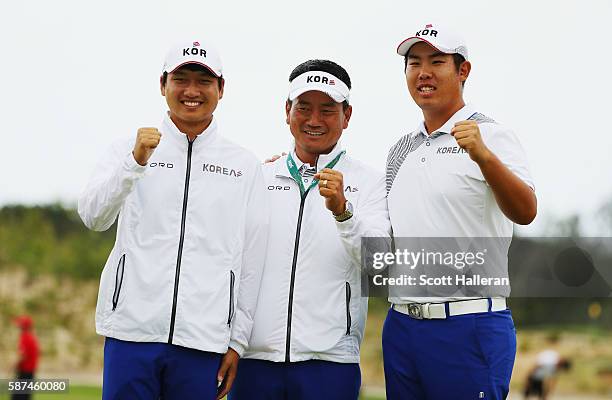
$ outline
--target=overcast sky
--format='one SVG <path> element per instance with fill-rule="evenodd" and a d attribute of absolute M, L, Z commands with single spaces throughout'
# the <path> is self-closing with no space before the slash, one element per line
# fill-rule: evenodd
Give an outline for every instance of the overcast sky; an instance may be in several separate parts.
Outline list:
<path fill-rule="evenodd" d="M 134 135 L 139 127 L 158 125 L 167 106 L 157 84 L 167 46 L 181 39 L 212 40 L 221 53 L 226 81 L 225 95 L 216 113 L 223 133 L 263 158 L 288 148 L 290 134 L 283 118 L 289 72 L 298 64 L 310 58 L 328 58 L 346 67 L 352 79 L 353 118 L 343 137 L 344 145 L 354 156 L 382 170 L 389 146 L 416 126 L 422 116 L 406 90 L 401 57 L 394 54 L 397 44 L 429 22 L 451 25 L 466 38 L 473 68 L 465 90 L 465 99 L 491 117 L 515 130 L 528 154 L 539 200 L 539 216 L 534 225 L 523 232 L 535 234 L 550 218 L 561 218 L 575 213 L 590 216 L 612 195 L 612 132 L 605 119 L 612 111 L 612 53 L 608 47 L 612 32 L 612 1 L 442 1 L 305 1 L 104 1 L 41 1 L 7 2 L 0 17 L 3 88 L 0 103 L 4 119 L 0 152 L 0 204 L 62 202 L 73 205 L 101 151 L 118 137 Z"/>

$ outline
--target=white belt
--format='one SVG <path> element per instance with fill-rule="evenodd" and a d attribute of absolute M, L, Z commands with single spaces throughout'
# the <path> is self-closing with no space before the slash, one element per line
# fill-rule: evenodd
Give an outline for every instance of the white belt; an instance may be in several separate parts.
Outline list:
<path fill-rule="evenodd" d="M 445 303 L 420 303 L 398 304 L 393 304 L 392 309 L 416 319 L 443 319 L 447 318 L 446 309 L 446 304 L 448 304 L 448 316 L 453 316 L 492 311 L 501 311 L 507 308 L 505 298 L 478 299 L 453 301 Z M 489 311 L 489 299 L 491 302 L 491 307 Z"/>

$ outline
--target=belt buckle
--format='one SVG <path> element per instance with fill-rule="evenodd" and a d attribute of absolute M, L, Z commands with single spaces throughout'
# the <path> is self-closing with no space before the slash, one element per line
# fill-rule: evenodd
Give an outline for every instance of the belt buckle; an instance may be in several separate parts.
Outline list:
<path fill-rule="evenodd" d="M 411 318 L 418 319 L 423 319 L 423 311 L 422 306 L 421 304 L 411 303 L 412 304 L 408 304 L 408 314 Z"/>

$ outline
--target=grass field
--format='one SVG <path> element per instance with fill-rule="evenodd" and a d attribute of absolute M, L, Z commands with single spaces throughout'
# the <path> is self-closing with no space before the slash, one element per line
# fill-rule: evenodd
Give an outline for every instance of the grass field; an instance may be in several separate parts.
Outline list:
<path fill-rule="evenodd" d="M 100 387 L 90 386 L 75 386 L 69 386 L 69 393 L 54 393 L 36 394 L 32 396 L 33 400 L 100 400 L 102 395 L 102 391 Z M 6 394 L 0 394 L 0 400 L 9 400 L 10 396 Z"/>

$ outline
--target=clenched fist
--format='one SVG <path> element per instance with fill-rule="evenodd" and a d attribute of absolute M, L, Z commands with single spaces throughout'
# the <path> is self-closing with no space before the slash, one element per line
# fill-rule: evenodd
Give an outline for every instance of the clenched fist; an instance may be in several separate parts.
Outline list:
<path fill-rule="evenodd" d="M 161 140 L 161 134 L 157 128 L 142 128 L 138 129 L 137 136 L 133 152 L 134 160 L 140 165 L 145 166 Z"/>
<path fill-rule="evenodd" d="M 467 151 L 471 159 L 480 165 L 490 159 L 492 155 L 491 151 L 487 148 L 482 139 L 478 125 L 475 121 L 460 121 L 455 124 L 451 131 L 451 135 L 453 135 L 459 146 Z"/>
<path fill-rule="evenodd" d="M 327 168 L 325 168 L 318 173 L 313 177 L 320 180 L 318 184 L 320 195 L 325 198 L 325 205 L 334 215 L 338 215 L 344 212 L 346 208 L 346 199 L 344 195 L 343 174 L 339 171 Z"/>

